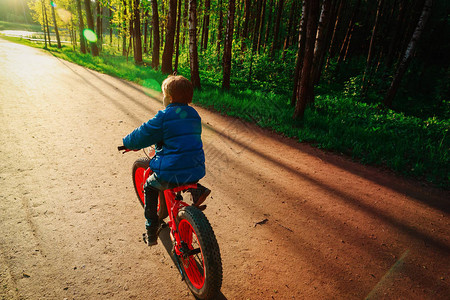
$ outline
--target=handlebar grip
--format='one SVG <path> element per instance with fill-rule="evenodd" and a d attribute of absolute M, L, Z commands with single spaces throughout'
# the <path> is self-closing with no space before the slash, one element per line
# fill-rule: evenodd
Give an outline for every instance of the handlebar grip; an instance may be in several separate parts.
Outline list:
<path fill-rule="evenodd" d="M 122 145 L 123 146 L 118 146 L 118 151 L 127 150 L 127 148 L 126 147 Z"/>

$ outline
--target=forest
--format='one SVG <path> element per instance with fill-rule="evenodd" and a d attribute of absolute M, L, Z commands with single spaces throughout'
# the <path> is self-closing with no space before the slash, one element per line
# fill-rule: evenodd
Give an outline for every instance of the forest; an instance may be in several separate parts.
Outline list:
<path fill-rule="evenodd" d="M 18 9 L 17 20 L 0 9 L 0 21 L 26 21 L 29 12 L 33 22 L 40 24 L 44 46 L 67 58 L 103 72 L 122 77 L 156 89 L 164 77 L 175 72 L 188 77 L 196 88 L 195 103 L 252 122 L 303 142 L 350 156 L 364 163 L 386 166 L 397 172 L 449 187 L 449 175 L 450 57 L 450 3 L 445 0 L 316 0 L 240 0 L 30 0 Z"/>

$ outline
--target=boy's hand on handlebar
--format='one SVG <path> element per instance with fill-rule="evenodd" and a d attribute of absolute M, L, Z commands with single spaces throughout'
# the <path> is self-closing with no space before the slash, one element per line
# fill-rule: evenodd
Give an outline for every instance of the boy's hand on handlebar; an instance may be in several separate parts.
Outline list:
<path fill-rule="evenodd" d="M 123 151 L 123 154 L 131 151 L 140 151 L 138 150 L 127 149 L 125 146 L 121 145 L 123 146 L 118 146 L 118 151 Z"/>

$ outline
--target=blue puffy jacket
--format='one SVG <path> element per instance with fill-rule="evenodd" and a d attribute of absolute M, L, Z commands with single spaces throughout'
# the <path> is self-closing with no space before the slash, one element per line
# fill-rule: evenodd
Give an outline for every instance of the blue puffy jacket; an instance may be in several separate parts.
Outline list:
<path fill-rule="evenodd" d="M 167 182 L 181 184 L 196 182 L 200 179 L 205 176 L 205 160 L 201 136 L 201 119 L 196 110 L 187 104 L 171 103 L 165 109 L 160 111 L 151 119 L 137 128 L 123 139 L 123 145 L 129 149 L 135 150 L 144 148 L 152 145 L 156 145 L 156 154 L 150 163 L 150 167 L 156 174 L 159 178 Z"/>

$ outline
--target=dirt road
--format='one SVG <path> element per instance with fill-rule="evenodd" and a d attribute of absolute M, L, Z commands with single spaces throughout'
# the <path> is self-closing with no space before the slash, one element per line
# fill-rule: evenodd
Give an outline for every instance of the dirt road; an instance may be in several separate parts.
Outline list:
<path fill-rule="evenodd" d="M 136 198 L 131 181 L 131 164 L 141 153 L 120 154 L 115 150 L 122 137 L 162 108 L 161 95 L 136 85 L 68 63 L 39 50 L 0 40 L 0 104 L 1 110 L 0 163 L 0 299 L 193 299 L 161 242 L 150 249 L 140 240 L 144 225 L 143 211 Z M 203 118 L 203 138 L 207 159 L 207 175 L 202 182 L 213 190 L 206 212 L 218 238 L 224 266 L 223 299 L 450 299 L 450 242 L 449 193 L 426 187 L 417 182 L 404 180 L 378 169 L 362 166 L 338 155 L 330 154 L 273 134 L 249 124 L 196 107 Z"/>

